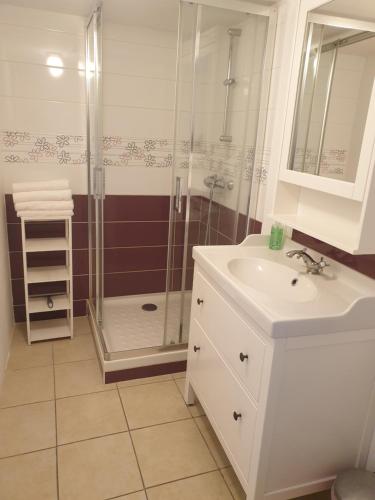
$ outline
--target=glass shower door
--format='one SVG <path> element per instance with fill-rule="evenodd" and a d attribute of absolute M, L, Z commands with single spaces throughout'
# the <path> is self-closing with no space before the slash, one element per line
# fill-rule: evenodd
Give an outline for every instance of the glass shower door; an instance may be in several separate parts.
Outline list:
<path fill-rule="evenodd" d="M 268 17 L 264 16 L 203 5 L 181 3 L 178 86 L 176 113 L 175 156 L 172 190 L 168 300 L 165 335 L 165 345 L 186 343 L 188 339 L 193 271 L 194 264 L 192 256 L 193 245 L 222 245 L 239 243 L 249 234 L 260 230 L 255 222 L 259 177 L 262 173 L 264 126 L 263 116 L 267 107 L 268 95 L 268 80 L 264 72 L 264 64 L 268 39 Z M 179 248 L 183 237 L 183 249 Z M 178 305 L 176 316 L 176 301 Z"/>
<path fill-rule="evenodd" d="M 87 159 L 88 167 L 89 233 L 89 257 L 90 301 L 95 313 L 94 315 L 98 326 L 102 326 L 103 312 L 103 209 L 104 187 L 104 172 L 102 160 L 101 127 L 101 8 L 96 8 L 87 26 L 86 41 L 86 89 L 87 111 L 87 137 L 89 154 Z"/>

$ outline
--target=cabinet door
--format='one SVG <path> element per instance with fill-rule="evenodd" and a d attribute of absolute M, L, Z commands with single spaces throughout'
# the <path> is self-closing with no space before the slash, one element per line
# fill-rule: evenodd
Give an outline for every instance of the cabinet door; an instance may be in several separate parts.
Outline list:
<path fill-rule="evenodd" d="M 255 399 L 259 400 L 261 378 L 265 353 L 265 344 L 253 330 L 203 276 L 200 272 L 195 271 L 192 310 L 192 317 L 196 318 L 220 354 L 239 377 L 245 387 Z"/>
<path fill-rule="evenodd" d="M 221 358 L 196 320 L 192 321 L 190 333 L 188 378 L 202 403 L 215 430 L 244 486 L 246 487 L 249 470 L 257 412 L 255 407 L 227 366 Z"/>

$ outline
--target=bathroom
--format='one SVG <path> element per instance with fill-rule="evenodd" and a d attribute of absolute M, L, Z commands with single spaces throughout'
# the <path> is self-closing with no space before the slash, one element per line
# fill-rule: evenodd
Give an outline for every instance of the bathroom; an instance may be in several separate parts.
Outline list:
<path fill-rule="evenodd" d="M 0 0 L 1 199 L 0 208 L 0 254 L 3 283 L 0 294 L 0 500 L 113 500 L 272 500 L 375 499 L 375 318 L 375 239 L 373 231 L 375 140 L 375 7 L 370 0 L 52 0 Z"/>

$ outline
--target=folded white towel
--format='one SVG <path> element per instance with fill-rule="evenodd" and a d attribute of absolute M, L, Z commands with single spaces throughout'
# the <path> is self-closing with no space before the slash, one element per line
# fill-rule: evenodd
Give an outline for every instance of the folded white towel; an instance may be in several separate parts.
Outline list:
<path fill-rule="evenodd" d="M 68 201 L 72 199 L 72 192 L 69 188 L 65 190 L 39 191 L 34 191 L 18 192 L 13 194 L 14 203 L 34 201 Z"/>
<path fill-rule="evenodd" d="M 36 217 L 34 218 L 43 217 L 57 217 L 72 216 L 74 211 L 70 210 L 52 211 L 51 212 L 31 210 L 29 211 L 21 211 L 17 212 L 18 217 Z"/>
<path fill-rule="evenodd" d="M 31 191 L 43 191 L 54 190 L 69 189 L 69 184 L 68 180 L 64 179 L 59 180 L 42 181 L 36 182 L 14 183 L 12 187 L 14 193 Z"/>
<path fill-rule="evenodd" d="M 49 211 L 72 210 L 74 207 L 73 200 L 67 201 L 33 201 L 16 203 L 15 206 L 16 211 L 35 210 L 41 211 L 44 210 Z"/>

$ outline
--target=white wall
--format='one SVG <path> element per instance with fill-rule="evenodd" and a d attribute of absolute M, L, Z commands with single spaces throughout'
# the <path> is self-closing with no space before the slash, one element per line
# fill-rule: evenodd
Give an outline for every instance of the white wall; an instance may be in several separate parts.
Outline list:
<path fill-rule="evenodd" d="M 13 181 L 40 180 L 65 177 L 70 179 L 74 193 L 87 193 L 86 172 L 85 111 L 84 46 L 84 30 L 86 22 L 82 17 L 0 4 L 0 123 L 1 161 L 4 167 L 4 192 L 11 192 L 11 186 Z M 61 60 L 62 68 L 58 77 L 53 76 L 54 70 L 47 65 L 48 56 L 58 56 Z"/>

